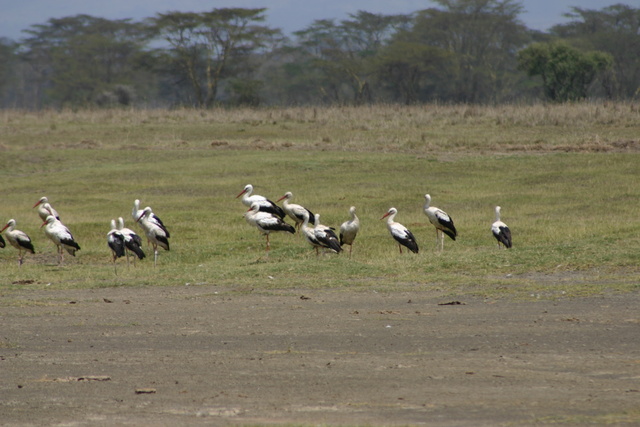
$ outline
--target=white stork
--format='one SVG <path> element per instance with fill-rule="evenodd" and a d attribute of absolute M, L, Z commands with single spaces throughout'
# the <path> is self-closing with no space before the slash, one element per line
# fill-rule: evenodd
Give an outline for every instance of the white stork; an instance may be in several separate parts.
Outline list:
<path fill-rule="evenodd" d="M 425 198 L 424 211 L 429 220 L 436 230 L 436 247 L 440 246 L 440 250 L 443 250 L 444 242 L 444 234 L 445 234 L 455 241 L 457 235 L 457 231 L 454 225 L 452 218 L 445 212 L 439 208 L 430 206 L 431 200 L 431 196 L 426 193 Z"/>
<path fill-rule="evenodd" d="M 120 231 L 116 227 L 116 221 L 112 219 L 110 223 L 111 228 L 107 235 L 107 243 L 112 252 L 113 257 L 114 269 L 115 274 L 117 275 L 116 260 L 121 257 L 125 256 L 125 241 L 124 237 Z"/>
<path fill-rule="evenodd" d="M 399 223 L 394 221 L 395 216 L 397 213 L 397 209 L 393 207 L 388 210 L 388 211 L 381 219 L 387 218 L 387 227 L 392 237 L 398 242 L 400 253 L 402 253 L 402 246 L 404 246 L 414 253 L 418 253 L 419 250 L 417 242 L 413 234 L 406 227 Z"/>
<path fill-rule="evenodd" d="M 501 221 L 500 217 L 501 207 L 496 205 L 495 210 L 495 222 L 492 223 L 491 230 L 493 235 L 498 242 L 498 248 L 501 248 L 501 243 L 506 248 L 512 248 L 512 241 L 511 232 L 509 228 L 505 223 Z"/>
<path fill-rule="evenodd" d="M 164 224 L 162 220 L 152 211 L 148 219 L 148 220 L 157 226 L 164 230 L 167 238 L 170 238 L 170 234 L 167 228 Z M 138 220 L 144 213 L 144 209 L 140 209 L 140 200 L 136 199 L 134 202 L 134 206 L 132 210 L 132 216 L 135 222 L 138 222 Z"/>
<path fill-rule="evenodd" d="M 245 205 L 251 208 L 253 203 L 257 203 L 260 211 L 267 212 L 277 216 L 281 219 L 284 219 L 286 215 L 283 209 L 272 201 L 263 196 L 259 195 L 252 195 L 253 190 L 253 186 L 251 184 L 247 184 L 244 188 L 242 192 L 237 195 L 236 198 L 242 197 L 241 201 Z"/>
<path fill-rule="evenodd" d="M 35 251 L 31 240 L 27 234 L 20 230 L 15 229 L 16 223 L 15 219 L 10 219 L 4 227 L 0 232 L 1 233 L 6 230 L 5 234 L 10 244 L 14 247 L 19 250 L 19 265 L 21 266 L 23 263 L 23 250 L 30 253 L 35 254 Z M 4 240 L 0 246 L 0 247 L 4 247 Z M 0 237 L 1 240 L 1 234 Z"/>
<path fill-rule="evenodd" d="M 285 213 L 295 222 L 295 228 L 299 229 L 301 225 L 304 221 L 304 216 L 305 212 L 309 217 L 309 221 L 311 224 L 315 224 L 315 217 L 313 213 L 308 209 L 298 204 L 291 203 L 289 202 L 293 196 L 291 192 L 286 192 L 281 198 L 276 201 L 276 203 L 284 200 L 282 208 Z"/>
<path fill-rule="evenodd" d="M 139 259 L 143 259 L 146 255 L 142 249 L 142 238 L 132 230 L 124 226 L 124 220 L 122 217 L 118 217 L 116 229 L 123 235 L 127 252 L 127 263 L 128 261 L 128 252 L 133 252 Z M 135 257 L 134 260 L 135 263 Z"/>
<path fill-rule="evenodd" d="M 319 255 L 319 248 L 328 248 L 334 250 L 335 252 L 339 252 L 332 248 L 324 241 L 319 239 L 324 233 L 326 238 L 327 231 L 334 232 L 328 227 L 320 224 L 319 219 L 319 215 L 315 215 L 314 219 L 316 223 L 315 227 L 309 227 L 309 216 L 306 212 L 303 214 L 304 218 L 301 228 L 300 228 L 305 239 L 315 250 L 317 255 Z M 316 233 L 316 228 L 317 226 L 318 233 Z"/>
<path fill-rule="evenodd" d="M 52 240 L 57 247 L 58 253 L 58 263 L 62 264 L 64 256 L 64 250 L 66 250 L 70 255 L 75 256 L 75 252 L 81 249 L 77 242 L 74 239 L 68 228 L 60 221 L 50 214 L 41 226 L 45 226 L 44 232 L 50 240 Z"/>
<path fill-rule="evenodd" d="M 157 265 L 158 247 L 159 246 L 168 251 L 170 250 L 168 238 L 169 238 L 169 233 L 161 222 L 159 223 L 153 220 L 154 215 L 152 210 L 150 207 L 146 207 L 142 210 L 142 214 L 137 219 L 137 221 L 143 229 L 154 250 L 154 267 Z"/>
<path fill-rule="evenodd" d="M 38 214 L 43 221 L 46 221 L 47 216 L 52 215 L 58 220 L 60 220 L 59 213 L 48 203 L 48 199 L 46 196 L 39 199 L 39 201 L 32 207 L 34 208 L 38 207 Z"/>
<path fill-rule="evenodd" d="M 360 226 L 359 219 L 356 214 L 356 210 L 355 206 L 351 206 L 349 211 L 351 218 L 341 224 L 339 237 L 341 246 L 345 245 L 349 245 L 349 257 L 351 258 L 352 249 L 353 243 L 359 230 Z"/>
<path fill-rule="evenodd" d="M 256 227 L 266 238 L 266 251 L 269 252 L 270 248 L 269 234 L 273 231 L 284 231 L 295 234 L 295 228 L 289 224 L 285 222 L 279 217 L 271 213 L 262 211 L 260 209 L 260 204 L 253 202 L 250 208 L 244 215 L 245 220 L 251 225 Z"/>
<path fill-rule="evenodd" d="M 339 240 L 332 228 L 329 227 L 320 223 L 320 215 L 315 213 L 315 221 L 314 234 L 317 240 L 322 246 L 331 250 L 336 253 L 340 253 L 342 250 Z"/>

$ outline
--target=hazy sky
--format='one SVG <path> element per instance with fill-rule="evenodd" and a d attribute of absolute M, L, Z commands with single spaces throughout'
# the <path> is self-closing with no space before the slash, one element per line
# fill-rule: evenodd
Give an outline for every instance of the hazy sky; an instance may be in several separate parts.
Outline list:
<path fill-rule="evenodd" d="M 224 7 L 267 8 L 267 25 L 280 28 L 287 34 L 304 28 L 317 19 L 335 18 L 339 20 L 348 18 L 348 14 L 363 10 L 373 13 L 390 14 L 404 14 L 435 6 L 433 2 L 426 0 L 178 0 L 0 0 L 0 36 L 16 40 L 26 36 L 21 31 L 33 25 L 46 23 L 50 18 L 58 18 L 80 14 L 85 14 L 108 19 L 118 19 L 131 18 L 135 20 L 153 16 L 157 13 L 170 11 L 199 12 Z M 634 7 L 640 7 L 640 0 L 520 0 L 526 11 L 519 17 L 530 28 L 544 30 L 555 24 L 564 22 L 562 14 L 568 12 L 572 6 L 598 10 L 613 4 L 621 3 Z"/>

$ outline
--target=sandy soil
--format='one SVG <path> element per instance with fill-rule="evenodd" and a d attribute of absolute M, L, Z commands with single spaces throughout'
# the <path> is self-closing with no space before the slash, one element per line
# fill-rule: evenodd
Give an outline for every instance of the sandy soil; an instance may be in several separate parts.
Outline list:
<path fill-rule="evenodd" d="M 293 423 L 319 424 L 473 426 L 610 423 L 618 425 L 640 423 L 640 295 L 610 295 L 585 299 L 525 302 L 443 297 L 431 291 L 392 293 L 333 291 L 298 291 L 262 293 L 206 285 L 169 288 L 110 288 L 76 291 L 29 291 L 2 297 L 0 304 L 0 425 L 225 425 Z"/>

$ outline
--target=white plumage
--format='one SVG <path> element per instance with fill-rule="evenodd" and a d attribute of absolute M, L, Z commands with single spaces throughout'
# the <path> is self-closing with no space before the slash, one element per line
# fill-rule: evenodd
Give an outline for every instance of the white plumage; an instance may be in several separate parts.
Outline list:
<path fill-rule="evenodd" d="M 425 198 L 424 211 L 430 222 L 436 228 L 436 248 L 439 244 L 441 250 L 443 250 L 444 242 L 444 234 L 445 234 L 455 241 L 457 235 L 457 231 L 451 217 L 445 212 L 439 208 L 430 206 L 431 200 L 431 196 L 426 193 Z"/>
<path fill-rule="evenodd" d="M 142 248 L 142 238 L 132 230 L 124 226 L 124 219 L 120 216 L 117 221 L 117 229 L 123 236 L 125 244 L 127 251 L 127 263 L 128 261 L 128 252 L 133 252 L 138 259 L 142 259 L 146 256 Z"/>
<path fill-rule="evenodd" d="M 59 259 L 58 260 L 59 264 L 62 264 L 64 257 L 64 250 L 66 250 L 70 255 L 75 256 L 75 252 L 81 249 L 77 242 L 74 240 L 73 236 L 67 227 L 60 221 L 50 214 L 46 219 L 42 226 L 45 226 L 44 232 L 50 240 L 52 240 L 57 247 Z"/>
<path fill-rule="evenodd" d="M 51 215 L 55 217 L 56 219 L 60 220 L 59 213 L 48 203 L 48 199 L 46 196 L 39 199 L 39 201 L 32 207 L 34 208 L 38 207 L 37 213 L 43 221 L 46 221 L 47 216 Z"/>
<path fill-rule="evenodd" d="M 258 202 L 252 203 L 250 208 L 244 215 L 245 220 L 251 225 L 257 228 L 266 238 L 266 247 L 267 253 L 270 249 L 269 233 L 273 231 L 285 231 L 294 234 L 295 230 L 293 226 L 283 221 L 280 217 L 268 212 L 260 211 L 260 206 Z"/>
<path fill-rule="evenodd" d="M 15 219 L 10 219 L 4 227 L 0 232 L 1 233 L 6 230 L 5 235 L 10 244 L 14 247 L 19 250 L 19 265 L 21 266 L 23 262 L 23 251 L 29 252 L 35 255 L 35 251 L 31 240 L 27 234 L 20 230 L 15 229 L 16 223 Z"/>
<path fill-rule="evenodd" d="M 310 224 L 315 224 L 315 217 L 313 213 L 308 209 L 298 204 L 289 203 L 293 196 L 291 192 L 286 192 L 281 198 L 276 201 L 277 202 L 284 200 L 282 208 L 286 215 L 290 217 L 295 223 L 296 229 L 299 229 L 301 225 L 304 221 L 304 217 L 305 213 L 308 215 Z"/>
<path fill-rule="evenodd" d="M 243 196 L 241 200 L 243 204 L 251 208 L 251 206 L 255 203 L 259 206 L 259 210 L 265 212 L 273 214 L 277 216 L 281 219 L 284 219 L 286 215 L 283 209 L 270 200 L 263 196 L 259 195 L 252 195 L 253 190 L 253 186 L 251 184 L 247 184 L 244 188 L 242 192 L 237 195 L 236 198 Z"/>
<path fill-rule="evenodd" d="M 332 228 L 327 226 L 320 223 L 320 214 L 315 214 L 314 236 L 321 246 L 331 250 L 336 253 L 340 253 L 342 250 L 339 240 Z"/>
<path fill-rule="evenodd" d="M 381 219 L 387 218 L 387 227 L 392 237 L 398 242 L 400 253 L 402 253 L 402 246 L 404 246 L 414 253 L 419 253 L 419 248 L 417 242 L 411 231 L 401 224 L 394 221 L 397 212 L 397 208 L 391 207 L 388 211 Z"/>
<path fill-rule="evenodd" d="M 168 238 L 169 238 L 169 233 L 161 222 L 155 221 L 152 209 L 150 207 L 146 207 L 142 210 L 142 214 L 137 219 L 137 221 L 143 229 L 148 239 L 151 243 L 154 251 L 154 268 L 157 264 L 158 246 L 159 246 L 168 251 L 170 250 Z"/>
<path fill-rule="evenodd" d="M 355 206 L 351 206 L 349 211 L 351 218 L 341 224 L 340 229 L 340 233 L 339 237 L 341 246 L 345 245 L 349 245 L 349 257 L 351 257 L 353 243 L 358 233 L 360 228 L 360 224 L 359 219 L 356 214 L 356 210 Z"/>
<path fill-rule="evenodd" d="M 499 249 L 501 244 L 506 248 L 512 248 L 512 239 L 511 232 L 509 228 L 505 223 L 501 221 L 501 207 L 496 205 L 495 210 L 495 222 L 492 223 L 491 228 L 491 232 L 498 242 L 498 247 Z"/>

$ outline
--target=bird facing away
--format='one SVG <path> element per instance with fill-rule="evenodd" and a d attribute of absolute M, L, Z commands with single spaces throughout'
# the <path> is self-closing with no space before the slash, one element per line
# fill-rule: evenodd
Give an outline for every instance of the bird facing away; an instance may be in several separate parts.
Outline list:
<path fill-rule="evenodd" d="M 138 259 L 142 259 L 146 256 L 142 248 L 142 238 L 132 230 L 124 226 L 124 220 L 122 217 L 118 217 L 116 229 L 122 234 L 124 238 L 127 256 L 127 263 L 128 261 L 128 252 L 133 252 Z M 135 263 L 135 257 L 134 260 Z"/>
<path fill-rule="evenodd" d="M 251 184 L 247 184 L 244 188 L 242 192 L 237 195 L 236 198 L 242 197 L 241 201 L 245 205 L 251 208 L 253 203 L 257 203 L 260 211 L 267 212 L 277 216 L 281 219 L 285 218 L 286 214 L 282 208 L 270 200 L 263 196 L 259 195 L 252 195 L 253 190 L 253 186 Z"/>
<path fill-rule="evenodd" d="M 155 221 L 152 209 L 149 207 L 145 207 L 142 212 L 142 213 L 137 219 L 137 221 L 143 229 L 147 237 L 153 248 L 154 254 L 154 268 L 157 264 L 158 246 L 159 246 L 168 251 L 170 250 L 168 238 L 169 238 L 169 233 L 161 222 L 159 223 Z"/>
<path fill-rule="evenodd" d="M 54 216 L 58 220 L 60 220 L 59 214 L 48 202 L 48 197 L 41 197 L 37 203 L 32 207 L 34 208 L 38 207 L 37 213 L 43 221 L 46 221 L 46 217 L 50 215 Z"/>
<path fill-rule="evenodd" d="M 77 242 L 74 239 L 68 228 L 60 221 L 56 219 L 53 215 L 48 215 L 41 227 L 45 226 L 44 232 L 50 240 L 52 240 L 57 247 L 58 253 L 58 265 L 62 264 L 64 260 L 64 250 L 66 250 L 70 255 L 75 256 L 75 252 L 81 249 Z"/>
<path fill-rule="evenodd" d="M 457 233 L 453 220 L 446 212 L 436 207 L 430 206 L 431 200 L 431 196 L 426 193 L 425 198 L 424 211 L 429 220 L 436 230 L 436 247 L 440 246 L 440 250 L 443 250 L 444 242 L 444 234 L 445 234 L 455 241 Z"/>
<path fill-rule="evenodd" d="M 319 248 L 328 248 L 327 244 L 323 242 L 318 239 L 318 235 L 322 233 L 316 234 L 316 227 L 310 227 L 309 224 L 310 219 L 308 214 L 305 211 L 304 215 L 304 219 L 300 229 L 304 238 L 315 250 L 318 257 L 319 253 Z M 319 217 L 316 215 L 314 219 L 316 226 L 320 225 L 319 230 L 326 229 L 332 230 L 328 227 L 319 224 Z"/>
<path fill-rule="evenodd" d="M 336 253 L 340 253 L 342 250 L 339 240 L 332 228 L 327 226 L 320 223 L 320 215 L 316 213 L 315 216 L 315 220 L 314 235 L 317 241 L 324 247 Z"/>
<path fill-rule="evenodd" d="M 387 218 L 387 227 L 391 235 L 398 243 L 400 253 L 402 253 L 402 246 L 407 247 L 412 253 L 419 253 L 419 248 L 417 242 L 413 234 L 406 227 L 399 223 L 394 221 L 397 212 L 397 208 L 392 207 L 388 211 L 381 219 Z"/>
<path fill-rule="evenodd" d="M 501 244 L 506 248 L 512 248 L 512 238 L 510 228 L 500 219 L 501 207 L 496 205 L 495 210 L 495 222 L 492 223 L 491 228 L 491 232 L 498 242 L 498 248 L 501 248 Z"/>
<path fill-rule="evenodd" d="M 360 224 L 359 219 L 356 214 L 356 210 L 355 206 L 351 206 L 349 211 L 351 218 L 341 224 L 339 237 L 341 246 L 345 245 L 349 245 L 349 256 L 351 259 L 352 249 L 353 243 L 360 228 Z"/>
<path fill-rule="evenodd" d="M 107 243 L 112 252 L 113 257 L 114 269 L 115 274 L 117 275 L 116 262 L 117 258 L 125 256 L 125 244 L 124 237 L 120 231 L 116 227 L 116 221 L 112 219 L 110 223 L 111 228 L 107 235 Z"/>
<path fill-rule="evenodd" d="M 249 210 L 245 212 L 244 217 L 248 224 L 256 227 L 266 238 L 266 251 L 269 252 L 270 248 L 269 234 L 274 231 L 284 231 L 295 234 L 295 228 L 289 224 L 283 221 L 280 217 L 268 212 L 261 211 L 259 203 L 253 202 Z"/>
<path fill-rule="evenodd" d="M 304 213 L 306 212 L 309 217 L 309 221 L 311 224 L 315 224 L 315 217 L 313 213 L 308 209 L 298 204 L 289 203 L 293 196 L 291 192 L 286 192 L 281 198 L 276 201 L 277 202 L 284 200 L 282 208 L 286 215 L 290 217 L 295 223 L 295 228 L 299 229 L 301 225 L 304 221 Z"/>
<path fill-rule="evenodd" d="M 35 250 L 30 238 L 27 234 L 20 230 L 15 229 L 16 223 L 15 219 L 10 219 L 4 227 L 0 232 L 1 233 L 6 230 L 5 235 L 10 244 L 14 247 L 19 250 L 19 257 L 18 261 L 20 266 L 22 265 L 23 261 L 23 251 L 29 252 L 35 255 Z M 5 247 L 2 244 L 1 247 Z"/>

